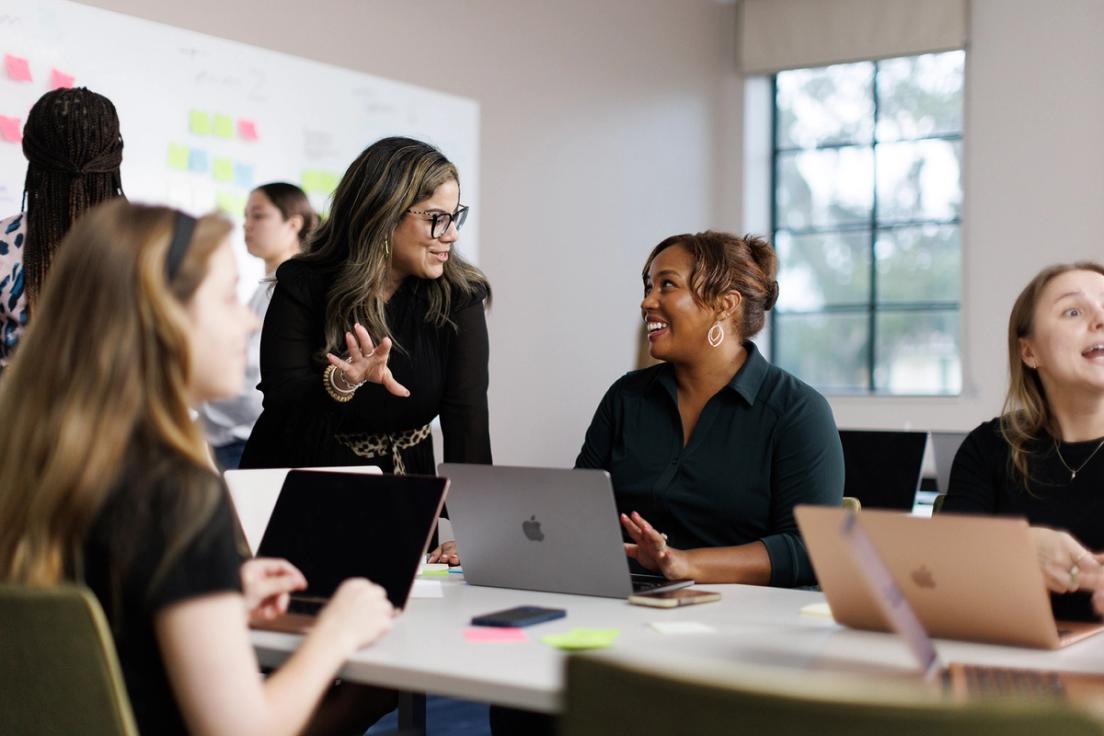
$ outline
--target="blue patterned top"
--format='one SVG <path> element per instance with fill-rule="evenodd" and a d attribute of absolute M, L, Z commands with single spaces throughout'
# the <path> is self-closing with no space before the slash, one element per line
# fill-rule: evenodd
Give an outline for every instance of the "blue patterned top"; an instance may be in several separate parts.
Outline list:
<path fill-rule="evenodd" d="M 21 213 L 0 221 L 0 368 L 6 367 L 10 361 L 26 326 L 28 316 L 23 265 L 23 247 L 25 239 L 25 216 Z"/>

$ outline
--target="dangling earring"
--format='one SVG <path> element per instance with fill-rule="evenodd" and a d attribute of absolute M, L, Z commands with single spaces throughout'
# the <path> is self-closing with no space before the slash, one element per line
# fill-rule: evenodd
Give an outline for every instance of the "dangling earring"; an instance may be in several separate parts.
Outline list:
<path fill-rule="evenodd" d="M 390 242 L 389 237 L 385 237 L 384 244 L 384 249 L 385 259 L 390 260 L 391 258 L 391 246 Z"/>
<path fill-rule="evenodd" d="M 717 321 L 710 329 L 707 334 L 707 339 L 710 346 L 716 348 L 720 346 L 724 340 L 725 334 L 723 327 L 720 321 Z"/>

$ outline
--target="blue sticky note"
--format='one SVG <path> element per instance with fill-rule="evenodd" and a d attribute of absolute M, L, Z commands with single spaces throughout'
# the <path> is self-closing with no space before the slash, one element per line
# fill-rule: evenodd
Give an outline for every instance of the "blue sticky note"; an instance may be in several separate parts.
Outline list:
<path fill-rule="evenodd" d="M 190 150 L 188 160 L 188 167 L 190 171 L 201 173 L 207 171 L 208 165 L 206 151 L 194 148 Z"/>
<path fill-rule="evenodd" d="M 235 183 L 239 186 L 246 189 L 251 189 L 253 185 L 253 167 L 242 163 L 236 163 L 234 167 L 234 175 Z"/>

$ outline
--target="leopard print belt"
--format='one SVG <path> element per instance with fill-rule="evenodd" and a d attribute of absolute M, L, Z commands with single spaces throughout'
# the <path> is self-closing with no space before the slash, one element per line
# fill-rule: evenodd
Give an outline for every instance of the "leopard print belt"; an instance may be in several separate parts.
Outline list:
<path fill-rule="evenodd" d="M 390 453 L 393 463 L 393 474 L 398 475 L 406 475 L 406 469 L 402 459 L 401 451 L 419 444 L 431 435 L 431 428 L 428 424 L 420 428 L 394 433 L 369 434 L 365 433 L 348 433 L 335 435 L 335 439 L 359 457 L 368 459 L 386 456 Z"/>

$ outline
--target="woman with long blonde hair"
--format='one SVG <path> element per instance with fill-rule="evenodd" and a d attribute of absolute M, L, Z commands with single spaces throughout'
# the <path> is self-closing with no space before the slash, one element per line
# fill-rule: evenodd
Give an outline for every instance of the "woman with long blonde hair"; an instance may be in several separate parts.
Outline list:
<path fill-rule="evenodd" d="M 301 732 L 344 658 L 388 630 L 392 611 L 382 590 L 362 579 L 344 583 L 298 651 L 278 672 L 262 682 L 247 631 L 249 617 L 268 617 L 285 608 L 289 591 L 306 586 L 302 575 L 285 560 L 252 560 L 243 566 L 236 551 L 232 514 L 224 487 L 210 465 L 202 434 L 188 407 L 241 390 L 247 336 L 256 321 L 236 297 L 236 265 L 228 240 L 231 224 L 216 215 L 196 219 L 165 208 L 134 205 L 118 200 L 92 210 L 69 232 L 19 352 L 0 384 L 0 441 L 6 454 L 0 469 L 0 582 L 41 586 L 70 581 L 90 586 L 108 616 L 139 729 L 144 733 L 271 734 Z"/>
<path fill-rule="evenodd" d="M 1101 558 L 1092 551 L 1104 549 L 1104 420 L 1104 266 L 1093 262 L 1054 265 L 1041 271 L 1022 291 L 1012 307 L 1008 328 L 1009 387 L 1002 415 L 978 426 L 965 440 L 955 457 L 943 512 L 968 512 L 1019 516 L 1028 518 L 1042 569 L 1058 618 L 1084 618 L 1092 615 L 1088 596 L 1076 592 L 1092 590 L 1101 579 Z"/>

